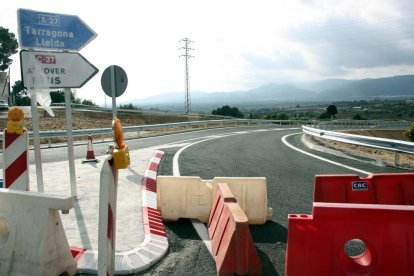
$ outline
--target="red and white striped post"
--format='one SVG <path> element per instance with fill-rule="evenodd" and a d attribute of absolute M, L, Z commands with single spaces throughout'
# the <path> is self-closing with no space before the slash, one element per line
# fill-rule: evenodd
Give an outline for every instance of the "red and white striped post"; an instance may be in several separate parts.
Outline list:
<path fill-rule="evenodd" d="M 100 175 L 100 187 L 99 210 L 99 219 L 98 242 L 98 275 L 101 276 L 114 275 L 115 265 L 116 216 L 118 177 L 118 170 L 114 167 L 112 156 L 107 156 L 102 167 Z"/>
<path fill-rule="evenodd" d="M 25 129 L 22 134 L 8 133 L 6 128 L 4 131 L 3 152 L 3 178 L 4 188 L 8 188 L 12 189 L 29 191 L 29 183 L 28 160 L 28 133 Z"/>

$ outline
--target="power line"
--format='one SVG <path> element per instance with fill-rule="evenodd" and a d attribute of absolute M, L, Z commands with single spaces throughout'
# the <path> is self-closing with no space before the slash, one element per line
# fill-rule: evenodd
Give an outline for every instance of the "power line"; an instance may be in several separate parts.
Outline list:
<path fill-rule="evenodd" d="M 189 47 L 189 44 L 194 42 L 186 38 L 183 39 L 178 42 L 183 43 L 185 45 L 178 50 L 182 50 L 185 52 L 179 57 L 185 57 L 185 113 L 188 114 L 191 112 L 191 100 L 190 93 L 189 72 L 189 58 L 193 57 L 195 56 L 190 55 L 190 51 L 191 51 L 195 49 Z"/>

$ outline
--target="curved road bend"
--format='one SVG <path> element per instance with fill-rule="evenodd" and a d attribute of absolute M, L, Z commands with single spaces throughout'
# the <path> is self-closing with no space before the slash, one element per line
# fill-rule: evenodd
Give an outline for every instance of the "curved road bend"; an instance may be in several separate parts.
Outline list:
<path fill-rule="evenodd" d="M 209 179 L 219 176 L 236 176 L 243 177 L 266 176 L 268 185 L 268 205 L 273 208 L 273 219 L 264 225 L 250 226 L 255 245 L 264 267 L 264 275 L 284 275 L 284 269 L 287 235 L 287 214 L 301 213 L 310 214 L 311 210 L 313 193 L 313 182 L 315 174 L 357 174 L 364 177 L 364 172 L 370 173 L 383 172 L 402 172 L 403 170 L 386 167 L 380 167 L 310 150 L 301 143 L 301 129 L 276 128 L 270 131 L 251 131 L 230 136 L 216 138 L 197 143 L 182 151 L 178 160 L 180 174 L 187 176 L 199 176 L 205 179 Z M 216 275 L 214 260 L 192 226 L 190 220 L 180 220 L 174 223 L 166 223 L 167 232 L 170 240 L 170 250 L 168 255 L 158 264 L 143 275 L 159 274 L 180 275 Z M 166 148 L 166 155 L 161 164 L 159 174 L 172 175 L 173 157 L 180 148 Z M 308 152 L 334 162 L 330 163 L 293 149 L 293 148 Z M 286 141 L 291 147 L 287 146 L 282 140 Z"/>
<path fill-rule="evenodd" d="M 163 136 L 130 140 L 126 142 L 131 150 L 157 146 L 166 153 L 160 167 L 159 174 L 172 175 L 174 154 L 181 148 L 195 142 L 199 142 L 183 150 L 178 160 L 180 175 L 193 175 L 208 179 L 218 176 L 237 176 L 244 177 L 263 176 L 267 178 L 268 186 L 268 205 L 273 208 L 273 219 L 264 225 L 250 226 L 257 251 L 264 267 L 264 275 L 284 275 L 284 268 L 287 234 L 287 214 L 292 213 L 311 213 L 314 174 L 352 174 L 365 175 L 360 172 L 402 172 L 403 170 L 386 167 L 379 167 L 310 150 L 301 143 L 301 135 L 301 127 L 292 126 L 252 126 L 250 127 L 236 127 L 202 130 Z M 166 229 L 170 242 L 170 248 L 167 256 L 148 270 L 138 275 L 216 275 L 214 260 L 194 229 L 189 220 L 181 220 L 174 223 L 166 223 Z M 67 148 L 61 148 L 42 149 L 42 159 L 43 163 L 67 160 Z M 94 143 L 94 151 L 97 156 L 106 154 L 108 143 Z M 87 146 L 75 146 L 75 158 L 85 158 Z M 294 149 L 302 150 L 347 166 L 345 167 L 324 161 Z M 30 158 L 33 163 L 33 151 L 30 151 Z M 354 167 L 359 171 L 353 171 L 348 167 Z M 287 146 L 282 140 L 292 146 Z"/>

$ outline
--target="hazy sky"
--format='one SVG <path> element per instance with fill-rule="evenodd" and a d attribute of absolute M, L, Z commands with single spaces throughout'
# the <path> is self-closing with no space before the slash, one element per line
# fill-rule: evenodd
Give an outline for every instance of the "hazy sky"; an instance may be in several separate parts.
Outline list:
<path fill-rule="evenodd" d="M 207 1 L 187 0 L 96 1 L 74 0 L 13 0 L 0 8 L 0 26 L 7 28 L 17 35 L 17 9 L 22 8 L 46 12 L 78 15 L 98 34 L 97 38 L 79 52 L 101 71 L 82 88 L 76 90 L 78 97 L 90 99 L 99 104 L 104 103 L 104 95 L 100 83 L 101 76 L 106 67 L 114 64 L 123 67 L 127 73 L 129 83 L 126 92 L 117 99 L 118 103 L 165 93 L 184 91 L 184 59 L 178 57 L 184 52 L 179 50 L 183 45 L 178 42 L 186 37 L 195 42 L 191 45 L 194 58 L 190 59 L 190 83 L 191 91 L 199 90 L 209 92 L 246 90 L 270 83 L 331 78 L 344 78 L 348 79 L 391 76 L 402 74 L 414 74 L 414 0 L 334 0 L 330 1 L 294 0 L 249 0 L 211 0 Z M 14 61 L 11 67 L 12 83 L 20 79 L 20 66 L 18 53 L 11 57 Z"/>

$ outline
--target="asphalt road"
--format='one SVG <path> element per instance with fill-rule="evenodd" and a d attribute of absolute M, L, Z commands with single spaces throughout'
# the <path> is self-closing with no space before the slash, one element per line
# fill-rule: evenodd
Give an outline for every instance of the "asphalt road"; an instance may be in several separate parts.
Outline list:
<path fill-rule="evenodd" d="M 198 139 L 203 139 L 203 137 L 213 135 L 219 135 L 225 133 L 244 130 L 247 127 L 228 127 L 224 128 L 220 128 L 200 130 L 196 130 L 182 133 L 172 134 L 161 136 L 143 138 L 127 140 L 125 142 L 128 146 L 130 150 L 140 149 L 144 148 L 176 143 L 196 141 Z M 42 163 L 55 162 L 67 160 L 68 156 L 68 151 L 65 143 L 54 145 L 50 148 L 45 148 L 45 145 L 42 146 L 41 153 Z M 96 156 L 105 155 L 109 145 L 113 143 L 107 141 L 103 142 L 97 139 L 93 139 L 93 148 Z M 87 150 L 87 141 L 85 138 L 85 143 L 80 145 L 78 144 L 74 146 L 74 155 L 75 159 L 80 159 L 85 158 Z M 33 149 L 29 151 L 29 161 L 31 165 L 35 163 Z M 252 126 L 247 129 L 256 129 L 267 128 L 270 126 Z"/>
<path fill-rule="evenodd" d="M 233 176 L 246 177 L 263 176 L 267 178 L 268 190 L 268 205 L 273 208 L 273 219 L 264 225 L 250 226 L 251 233 L 264 269 L 264 275 L 284 275 L 284 270 L 287 236 L 287 220 L 288 214 L 310 214 L 313 198 L 313 182 L 315 174 L 357 174 L 363 176 L 364 174 L 308 156 L 285 145 L 281 140 L 284 136 L 300 132 L 300 129 L 280 129 L 272 131 L 247 133 L 214 139 L 199 143 L 189 147 L 182 152 L 179 159 L 180 174 L 184 176 L 200 176 L 205 179 L 211 179 L 217 176 Z M 155 266 L 142 275 L 216 275 L 215 264 L 213 259 L 202 242 L 198 237 L 189 220 L 183 220 L 172 223 L 166 223 L 167 232 L 170 242 L 169 254 Z M 286 137 L 286 141 L 290 144 L 311 153 L 357 169 L 369 172 L 402 172 L 403 170 L 386 167 L 378 167 L 374 165 L 311 151 L 305 147 L 300 140 L 301 134 Z M 172 158 L 179 148 L 165 148 L 166 155 L 161 164 L 159 174 L 166 175 L 172 175 Z"/>
<path fill-rule="evenodd" d="M 314 175 L 319 174 L 346 174 L 355 173 L 361 175 L 365 174 L 320 160 L 295 150 L 283 143 L 282 138 L 285 137 L 286 141 L 293 146 L 321 157 L 368 172 L 402 172 L 402 170 L 386 167 L 380 167 L 362 162 L 342 158 L 310 150 L 301 143 L 301 127 L 259 126 L 253 127 L 236 127 L 195 131 L 185 133 L 125 141 L 131 150 L 149 147 L 160 146 L 166 154 L 161 163 L 159 174 L 164 175 L 172 175 L 173 158 L 175 153 L 182 147 L 191 143 L 200 142 L 189 147 L 182 152 L 179 159 L 180 175 L 199 176 L 205 179 L 209 179 L 219 176 L 235 176 L 246 177 L 263 176 L 267 178 L 268 190 L 268 205 L 273 208 L 273 219 L 264 225 L 250 226 L 251 233 L 264 268 L 264 275 L 284 275 L 284 269 L 287 235 L 287 214 L 301 213 L 310 214 L 311 210 Z M 137 275 L 216 275 L 215 263 L 208 250 L 198 236 L 190 221 L 184 219 L 177 222 L 165 224 L 170 246 L 167 256 L 148 270 Z M 58 148 L 42 149 L 42 159 L 43 163 L 67 160 L 67 147 Z M 95 155 L 105 155 L 109 143 L 100 143 L 95 141 L 94 146 Z M 86 154 L 86 145 L 75 146 L 75 158 L 84 158 Z M 30 162 L 33 162 L 33 150 L 30 154 Z"/>

